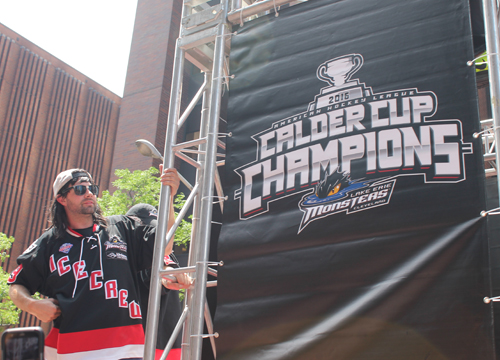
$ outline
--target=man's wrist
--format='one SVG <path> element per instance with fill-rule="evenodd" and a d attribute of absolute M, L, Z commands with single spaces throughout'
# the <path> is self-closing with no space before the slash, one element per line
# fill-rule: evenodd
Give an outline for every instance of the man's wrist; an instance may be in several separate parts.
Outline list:
<path fill-rule="evenodd" d="M 26 310 L 29 313 L 36 316 L 36 315 L 38 308 L 38 303 L 40 300 L 32 298 L 33 297 L 27 297 L 24 302 Z"/>

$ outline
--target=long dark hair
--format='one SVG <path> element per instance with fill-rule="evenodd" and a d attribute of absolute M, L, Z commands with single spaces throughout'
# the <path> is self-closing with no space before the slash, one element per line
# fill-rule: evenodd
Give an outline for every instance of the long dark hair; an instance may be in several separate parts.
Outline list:
<path fill-rule="evenodd" d="M 54 231 L 57 238 L 59 238 L 63 236 L 68 226 L 68 220 L 66 212 L 64 206 L 59 203 L 55 197 L 51 204 L 48 215 L 50 224 L 49 228 L 47 230 L 54 228 Z M 93 184 L 93 180 L 89 177 L 77 177 L 79 178 L 74 178 L 66 183 L 59 191 L 57 194 L 65 198 L 68 193 L 67 189 L 79 181 L 87 181 Z M 103 227 L 106 227 L 106 220 L 101 209 L 97 203 L 95 212 L 92 214 L 94 222 L 95 223 Z M 87 170 L 81 169 L 76 169 L 75 172 L 84 172 L 88 174 Z"/>

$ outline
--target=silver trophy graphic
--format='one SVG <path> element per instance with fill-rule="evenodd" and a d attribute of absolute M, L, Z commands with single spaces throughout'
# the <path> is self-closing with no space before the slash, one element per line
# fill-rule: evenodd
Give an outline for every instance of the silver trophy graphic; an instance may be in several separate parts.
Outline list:
<path fill-rule="evenodd" d="M 345 55 L 328 61 L 320 65 L 317 70 L 317 77 L 322 80 L 337 88 L 344 87 L 346 83 L 350 83 L 350 78 L 363 64 L 363 57 L 358 54 L 351 54 L 349 55 Z"/>
<path fill-rule="evenodd" d="M 330 86 L 321 89 L 320 94 L 317 95 L 314 102 L 310 103 L 308 110 L 312 110 L 326 107 L 334 109 L 339 107 L 342 103 L 362 98 L 371 94 L 371 88 L 359 83 L 358 79 L 351 80 L 352 75 L 360 69 L 364 61 L 362 55 L 358 54 L 348 54 L 326 61 L 319 66 L 316 73 L 318 79 L 327 82 Z"/>

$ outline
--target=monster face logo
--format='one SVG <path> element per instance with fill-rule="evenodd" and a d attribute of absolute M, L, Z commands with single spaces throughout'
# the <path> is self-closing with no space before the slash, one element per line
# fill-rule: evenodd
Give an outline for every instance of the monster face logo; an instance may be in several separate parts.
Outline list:
<path fill-rule="evenodd" d="M 317 78 L 327 83 L 309 104 L 306 111 L 272 122 L 269 127 L 251 136 L 256 142 L 256 159 L 234 170 L 241 177 L 241 188 L 235 191 L 234 198 L 240 200 L 240 219 L 245 220 L 269 211 L 269 203 L 302 193 L 298 206 L 304 214 L 298 232 L 302 231 L 312 221 L 339 213 L 349 214 L 389 204 L 397 178 L 401 176 L 421 176 L 424 183 L 456 183 L 465 180 L 464 156 L 472 153 L 472 143 L 463 143 L 462 122 L 458 119 L 430 119 L 437 111 L 438 98 L 433 92 L 409 88 L 376 93 L 358 79 L 350 79 L 365 64 L 361 54 L 349 54 L 326 61 L 318 67 Z"/>
<path fill-rule="evenodd" d="M 350 177 L 349 173 L 345 172 L 344 173 L 340 172 L 338 166 L 336 170 L 329 175 L 325 173 L 325 177 L 316 187 L 315 194 L 318 198 L 323 199 L 336 194 L 342 189 L 348 188 L 349 184 Z"/>

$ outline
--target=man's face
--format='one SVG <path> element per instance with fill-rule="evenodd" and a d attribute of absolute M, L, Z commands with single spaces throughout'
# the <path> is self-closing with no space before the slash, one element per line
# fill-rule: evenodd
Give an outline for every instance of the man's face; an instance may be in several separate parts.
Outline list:
<path fill-rule="evenodd" d="M 97 204 L 96 199 L 96 195 L 93 194 L 87 189 L 84 195 L 76 195 L 74 190 L 71 189 L 67 192 L 66 197 L 59 196 L 58 201 L 65 207 L 66 211 L 75 214 L 92 214 L 95 212 Z M 80 185 L 87 186 L 91 185 L 91 183 L 87 181 L 79 181 L 72 186 Z"/>

